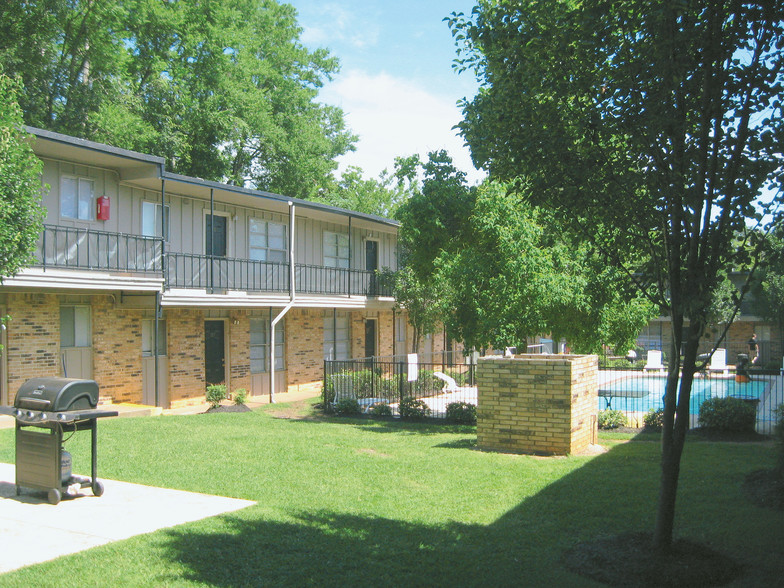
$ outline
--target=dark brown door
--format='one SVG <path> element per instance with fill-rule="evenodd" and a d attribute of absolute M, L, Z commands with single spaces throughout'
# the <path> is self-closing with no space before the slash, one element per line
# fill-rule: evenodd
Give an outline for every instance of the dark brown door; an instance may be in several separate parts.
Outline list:
<path fill-rule="evenodd" d="M 207 320 L 205 323 L 205 376 L 207 385 L 224 383 L 225 379 L 225 357 L 224 334 L 224 321 L 220 320 Z"/>
<path fill-rule="evenodd" d="M 365 357 L 372 357 L 376 355 L 376 327 L 377 323 L 376 319 L 366 319 L 365 324 Z"/>

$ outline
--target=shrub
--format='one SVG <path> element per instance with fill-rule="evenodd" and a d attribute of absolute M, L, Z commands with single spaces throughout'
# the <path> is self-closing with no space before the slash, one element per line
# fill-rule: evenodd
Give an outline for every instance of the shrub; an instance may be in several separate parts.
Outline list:
<path fill-rule="evenodd" d="M 392 416 L 392 409 L 388 404 L 384 403 L 380 403 L 372 406 L 370 410 L 370 413 L 375 416 Z"/>
<path fill-rule="evenodd" d="M 334 405 L 334 409 L 337 414 L 342 415 L 351 415 L 360 413 L 360 406 L 356 398 L 345 398 L 340 400 Z"/>
<path fill-rule="evenodd" d="M 469 424 L 476 424 L 477 420 L 476 411 L 476 406 L 472 404 L 464 402 L 452 402 L 447 405 L 446 410 L 446 416 L 447 420 L 458 423 Z"/>
<path fill-rule="evenodd" d="M 644 424 L 644 429 L 651 431 L 661 431 L 663 427 L 663 416 L 664 412 L 663 409 L 655 409 L 651 408 L 644 416 L 643 420 Z"/>
<path fill-rule="evenodd" d="M 756 409 L 754 405 L 739 398 L 727 397 L 723 398 L 710 398 L 701 404 L 698 422 L 700 426 L 709 429 L 728 432 L 745 432 L 754 431 L 756 419 Z"/>
<path fill-rule="evenodd" d="M 246 402 L 248 397 L 248 393 L 246 389 L 240 388 L 235 391 L 233 395 L 233 400 L 234 404 L 238 405 L 242 405 Z"/>
<path fill-rule="evenodd" d="M 220 405 L 221 401 L 225 399 L 227 392 L 225 384 L 214 384 L 207 386 L 206 395 L 207 402 L 214 408 Z"/>
<path fill-rule="evenodd" d="M 627 422 L 626 416 L 622 411 L 607 409 L 608 410 L 603 410 L 598 413 L 598 427 L 601 429 L 614 429 L 619 427 L 626 426 Z"/>
<path fill-rule="evenodd" d="M 400 415 L 402 418 L 415 419 L 421 419 L 430 415 L 430 409 L 424 401 L 410 397 L 400 402 Z"/>

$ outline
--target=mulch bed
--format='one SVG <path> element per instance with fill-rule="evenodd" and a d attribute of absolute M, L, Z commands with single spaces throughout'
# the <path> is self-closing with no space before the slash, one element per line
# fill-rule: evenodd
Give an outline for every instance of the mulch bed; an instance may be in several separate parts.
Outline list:
<path fill-rule="evenodd" d="M 683 539 L 674 540 L 670 554 L 660 557 L 654 552 L 651 533 L 627 533 L 578 544 L 564 554 L 564 564 L 572 572 L 610 586 L 639 587 L 722 586 L 739 577 L 743 570 L 742 566 L 727 556 L 704 545 Z"/>
<path fill-rule="evenodd" d="M 253 410 L 244 404 L 233 404 L 231 405 L 220 405 L 216 407 L 209 407 L 205 413 L 216 413 L 249 412 Z"/>

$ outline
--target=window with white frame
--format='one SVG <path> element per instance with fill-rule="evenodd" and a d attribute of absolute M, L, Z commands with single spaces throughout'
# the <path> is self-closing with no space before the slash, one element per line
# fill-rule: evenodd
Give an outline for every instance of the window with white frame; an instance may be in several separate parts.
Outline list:
<path fill-rule="evenodd" d="M 324 318 L 324 343 L 323 348 L 325 360 L 346 360 L 350 359 L 350 326 L 348 314 L 344 312 L 326 311 Z"/>
<path fill-rule="evenodd" d="M 91 346 L 90 306 L 60 306 L 60 346 L 64 348 L 87 347 Z"/>
<path fill-rule="evenodd" d="M 325 231 L 323 235 L 323 264 L 328 267 L 345 268 L 349 268 L 349 241 L 348 234 L 330 232 Z"/>
<path fill-rule="evenodd" d="M 271 321 L 267 318 L 250 318 L 250 367 L 251 373 L 265 373 L 269 371 L 270 359 L 270 335 L 271 329 L 270 325 Z M 283 371 L 285 368 L 285 334 L 283 322 L 276 324 L 275 340 L 275 371 Z"/>
<path fill-rule="evenodd" d="M 407 332 L 406 333 L 407 325 L 406 316 L 398 312 L 395 316 L 395 334 L 396 346 L 399 353 L 405 352 L 405 347 Z"/>
<path fill-rule="evenodd" d="M 93 220 L 95 204 L 94 196 L 95 190 L 93 180 L 88 178 L 68 176 L 62 176 L 61 181 L 60 201 L 61 215 L 64 218 L 68 218 L 82 220 Z"/>
<path fill-rule="evenodd" d="M 142 235 L 154 237 L 163 237 L 165 241 L 169 241 L 169 205 L 163 206 L 159 203 L 144 201 L 142 204 Z M 162 225 L 162 213 L 163 215 L 163 228 Z"/>
<path fill-rule="evenodd" d="M 155 349 L 155 342 L 154 338 L 155 326 L 155 319 L 142 319 L 142 356 L 150 356 L 154 355 Z M 158 320 L 158 355 L 163 356 L 167 355 L 166 320 Z"/>
<path fill-rule="evenodd" d="M 284 224 L 276 223 L 254 218 L 249 218 L 249 255 L 250 259 L 262 261 L 267 261 L 279 263 L 285 263 L 287 258 L 287 251 L 286 228 Z"/>

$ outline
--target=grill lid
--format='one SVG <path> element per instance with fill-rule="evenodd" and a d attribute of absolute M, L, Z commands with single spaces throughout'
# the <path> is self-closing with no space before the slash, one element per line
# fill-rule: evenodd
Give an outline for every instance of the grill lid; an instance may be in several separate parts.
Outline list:
<path fill-rule="evenodd" d="M 28 379 L 19 389 L 14 400 L 14 407 L 37 410 L 62 411 L 94 409 L 98 404 L 99 390 L 96 381 L 69 378 L 49 377 Z"/>

